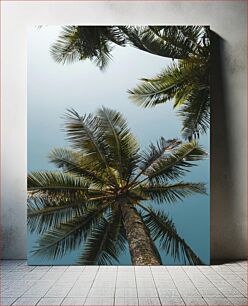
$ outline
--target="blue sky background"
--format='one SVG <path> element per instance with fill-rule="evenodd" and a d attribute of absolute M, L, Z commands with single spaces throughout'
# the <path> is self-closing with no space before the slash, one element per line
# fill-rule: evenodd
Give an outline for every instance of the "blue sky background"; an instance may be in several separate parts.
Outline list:
<path fill-rule="evenodd" d="M 60 27 L 48 26 L 40 29 L 30 28 L 28 32 L 28 161 L 28 172 L 40 170 L 56 170 L 54 166 L 48 162 L 47 156 L 50 150 L 55 147 L 64 147 L 69 146 L 65 139 L 65 135 L 62 131 L 63 123 L 62 117 L 67 108 L 73 108 L 81 114 L 95 112 L 97 108 L 103 105 L 120 111 L 126 118 L 132 131 L 139 141 L 141 147 L 148 146 L 150 142 L 154 142 L 162 136 L 166 139 L 180 138 L 181 123 L 170 103 L 164 104 L 154 108 L 144 109 L 137 106 L 129 100 L 127 90 L 134 88 L 142 77 L 152 77 L 162 70 L 166 65 L 170 64 L 171 60 L 144 52 L 130 47 L 116 47 L 112 53 L 113 58 L 105 72 L 100 71 L 93 63 L 87 60 L 68 65 L 62 65 L 54 62 L 49 52 L 49 48 L 59 34 Z M 172 218 L 179 233 L 207 265 L 210 259 L 210 196 L 195 195 L 187 198 L 182 202 L 164 205 L 164 209 Z M 40 258 L 32 258 L 31 251 L 38 238 L 36 234 L 28 234 L 28 264 L 74 264 L 79 251 L 67 254 L 61 259 L 53 261 L 45 261 Z M 191 168 L 191 172 L 185 176 L 184 181 L 199 182 L 207 183 L 209 194 L 209 159 L 199 162 L 197 167 Z M 200 143 L 209 153 L 209 134 L 200 137 Z M 164 264 L 180 264 L 164 254 L 160 249 L 161 256 Z M 127 251 L 120 259 L 120 264 L 130 264 L 130 257 Z"/>

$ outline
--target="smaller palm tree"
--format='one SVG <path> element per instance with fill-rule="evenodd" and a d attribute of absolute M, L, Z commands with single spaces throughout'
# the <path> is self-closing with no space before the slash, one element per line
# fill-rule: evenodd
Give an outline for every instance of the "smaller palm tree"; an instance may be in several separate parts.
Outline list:
<path fill-rule="evenodd" d="M 55 61 L 65 64 L 66 63 L 71 63 L 82 60 L 89 59 L 95 63 L 101 70 L 105 69 L 109 60 L 111 57 L 111 52 L 114 46 L 114 45 L 125 46 L 125 39 L 122 33 L 118 27 L 114 26 L 65 26 L 59 36 L 56 42 L 52 45 L 51 49 L 51 53 Z"/>
<path fill-rule="evenodd" d="M 147 107 L 153 107 L 173 100 L 174 108 L 179 109 L 178 113 L 182 120 L 182 135 L 187 139 L 191 139 L 207 132 L 210 121 L 210 94 L 209 77 L 210 55 L 210 50 L 209 27 L 195 27 L 159 27 L 149 27 L 150 31 L 147 32 L 146 38 L 147 44 L 150 40 L 153 52 L 157 43 L 158 45 L 157 49 L 159 53 L 159 44 L 167 46 L 177 61 L 167 67 L 158 75 L 151 79 L 147 79 L 143 78 L 141 84 L 135 88 L 129 91 L 131 99 L 140 106 Z"/>
<path fill-rule="evenodd" d="M 68 110 L 65 126 L 72 149 L 60 148 L 52 150 L 49 157 L 52 162 L 63 171 L 53 172 L 33 172 L 28 175 L 28 224 L 30 231 L 39 233 L 41 237 L 33 251 L 34 255 L 54 259 L 62 256 L 68 252 L 79 249 L 81 252 L 77 264 L 111 264 L 118 261 L 119 256 L 128 246 L 133 265 L 158 265 L 162 263 L 159 252 L 155 243 L 159 243 L 160 249 L 174 258 L 192 264 L 202 264 L 201 260 L 178 233 L 174 224 L 165 211 L 165 204 L 177 202 L 192 194 L 205 194 L 205 186 L 201 183 L 191 183 L 181 181 L 181 177 L 193 166 L 193 162 L 204 158 L 206 154 L 195 141 L 186 143 L 182 143 L 175 139 L 166 141 L 162 138 L 155 144 L 151 144 L 148 149 L 141 151 L 135 138 L 129 129 L 126 121 L 119 112 L 105 108 L 100 108 L 96 115 L 80 116 L 75 110 Z M 161 209 L 155 209 L 155 204 L 160 205 Z"/>

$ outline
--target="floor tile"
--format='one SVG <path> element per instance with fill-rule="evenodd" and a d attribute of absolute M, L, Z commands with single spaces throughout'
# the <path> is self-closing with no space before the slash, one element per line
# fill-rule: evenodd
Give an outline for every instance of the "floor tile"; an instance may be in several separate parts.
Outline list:
<path fill-rule="evenodd" d="M 41 298 L 33 298 L 35 297 L 29 298 L 28 297 L 22 298 L 22 297 L 18 299 L 14 302 L 13 306 L 14 305 L 22 305 L 27 306 L 36 305 L 40 299 Z"/>
<path fill-rule="evenodd" d="M 41 280 L 55 280 L 55 281 L 62 277 L 62 274 L 64 273 L 60 272 L 50 272 L 50 270 L 44 274 L 41 278 Z"/>
<path fill-rule="evenodd" d="M 218 288 L 222 294 L 226 297 L 243 297 L 242 293 L 240 292 L 236 289 L 231 286 L 227 286 L 229 287 L 222 288 L 218 287 Z"/>
<path fill-rule="evenodd" d="M 204 298 L 208 305 L 213 306 L 217 305 L 221 306 L 232 305 L 230 301 L 228 299 L 223 297 L 224 298 Z"/>
<path fill-rule="evenodd" d="M 148 298 L 150 297 L 143 298 L 139 297 L 141 298 L 138 298 L 139 304 L 139 306 L 146 306 L 150 305 L 157 306 L 161 305 L 160 300 L 157 298 Z"/>
<path fill-rule="evenodd" d="M 88 297 L 94 298 L 95 297 L 104 298 L 102 297 L 109 298 L 110 298 L 114 296 L 115 288 L 113 287 L 104 287 L 100 288 L 91 288 L 90 293 L 89 291 Z"/>
<path fill-rule="evenodd" d="M 84 298 L 65 298 L 62 303 L 61 305 L 69 305 L 67 306 L 71 305 L 74 306 L 78 305 L 79 306 L 83 306 L 85 302 L 86 299 Z"/>
<path fill-rule="evenodd" d="M 35 272 L 39 272 L 41 271 L 44 272 L 42 271 L 47 272 L 51 269 L 51 266 L 34 266 L 36 267 L 32 270 Z"/>
<path fill-rule="evenodd" d="M 73 286 L 71 290 L 69 292 L 67 296 L 68 297 L 87 297 L 88 294 L 90 290 L 90 286 L 88 285 L 81 285 L 79 286 Z"/>
<path fill-rule="evenodd" d="M 46 284 L 39 284 L 37 285 L 36 285 L 32 287 L 23 294 L 24 297 L 43 297 L 47 292 L 51 286 L 50 284 L 44 285 Z"/>
<path fill-rule="evenodd" d="M 68 268 L 70 266 L 52 266 L 50 270 L 50 272 L 65 272 Z"/>
<path fill-rule="evenodd" d="M 97 298 L 93 297 L 95 298 L 87 298 L 84 305 L 91 306 L 95 306 L 93 305 L 99 306 L 104 305 L 109 306 L 114 305 L 114 298 Z"/>
<path fill-rule="evenodd" d="M 51 287 L 45 295 L 45 297 L 54 297 L 52 298 L 59 297 L 65 297 L 71 289 L 71 286 L 63 286 L 53 285 L 55 286 Z"/>
<path fill-rule="evenodd" d="M 136 285 L 136 284 L 135 280 L 131 279 L 132 280 L 124 279 L 122 280 L 117 280 L 116 285 L 116 287 L 135 287 Z"/>
<path fill-rule="evenodd" d="M 155 287 L 155 283 L 154 283 L 153 279 L 152 279 L 136 278 L 136 282 L 138 287 L 143 287 L 141 288 L 149 287 L 147 288 L 154 287 Z"/>
<path fill-rule="evenodd" d="M 176 297 L 180 297 L 180 295 L 177 289 L 174 289 L 160 288 L 161 287 L 157 288 L 158 293 L 159 297 L 172 297 L 170 298 L 174 297 L 172 298 Z"/>
<path fill-rule="evenodd" d="M 115 300 L 115 305 L 123 306 L 123 305 L 127 306 L 125 305 L 135 306 L 133 305 L 138 305 L 138 298 L 132 298 L 120 297 L 116 297 Z"/>
<path fill-rule="evenodd" d="M 125 287 L 117 287 L 115 293 L 115 297 L 125 297 L 130 298 L 137 297 L 137 291 L 136 287 L 129 287 L 131 288 Z"/>
<path fill-rule="evenodd" d="M 178 289 L 179 292 L 182 297 L 201 297 L 201 294 L 195 289 Z"/>
<path fill-rule="evenodd" d="M 247 298 L 228 298 L 229 301 L 234 305 L 240 305 L 238 306 L 244 305 L 248 305 L 248 301 Z"/>
<path fill-rule="evenodd" d="M 218 298 L 222 298 L 223 296 L 223 295 L 220 291 L 215 288 L 209 287 L 211 288 L 206 287 L 202 288 L 198 287 L 197 289 L 199 292 L 201 296 L 205 297 Z"/>
<path fill-rule="evenodd" d="M 63 300 L 63 298 L 42 298 L 38 303 L 37 305 L 42 305 L 46 306 L 50 305 L 49 306 L 53 305 L 57 306 L 61 304 Z"/>
<path fill-rule="evenodd" d="M 0 305 L 6 306 L 4 305 L 8 306 L 6 305 L 12 305 L 12 303 L 14 303 L 17 298 L 13 297 L 14 298 L 8 297 L 4 298 L 6 297 L 1 297 L 0 300 Z"/>
<path fill-rule="evenodd" d="M 68 272 L 82 272 L 83 271 L 85 267 L 83 266 L 71 266 L 65 271 Z"/>
<path fill-rule="evenodd" d="M 96 279 L 93 284 L 93 287 L 106 287 L 104 288 L 109 287 L 115 287 L 115 283 L 116 283 L 115 279 L 111 280 L 113 279 L 109 280 L 108 279 L 106 280 L 98 280 Z"/>
<path fill-rule="evenodd" d="M 161 304 L 162 306 L 181 305 L 179 306 L 185 305 L 184 301 L 180 298 L 176 298 L 162 297 L 161 299 L 160 297 Z"/>
<path fill-rule="evenodd" d="M 15 297 L 17 298 L 23 295 L 26 290 L 25 288 L 25 290 L 21 289 L 21 290 L 14 289 L 14 290 L 10 288 L 11 289 L 4 290 L 1 294 L 2 297 Z"/>
<path fill-rule="evenodd" d="M 136 288 L 138 289 L 138 297 L 157 297 L 158 295 L 158 293 L 155 287 L 150 287 L 152 288 L 146 287 L 140 287 Z"/>
<path fill-rule="evenodd" d="M 22 280 L 23 278 L 27 273 L 28 272 L 10 272 L 6 274 L 5 279 L 15 280 L 17 279 Z"/>
<path fill-rule="evenodd" d="M 186 305 L 198 306 L 207 305 L 207 304 L 204 299 L 200 297 L 201 298 L 197 297 L 183 297 L 183 299 Z"/>

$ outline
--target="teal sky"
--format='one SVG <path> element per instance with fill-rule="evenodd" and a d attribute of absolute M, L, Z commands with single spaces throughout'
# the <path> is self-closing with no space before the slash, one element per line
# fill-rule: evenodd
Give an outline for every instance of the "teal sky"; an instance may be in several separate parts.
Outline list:
<path fill-rule="evenodd" d="M 92 112 L 103 105 L 121 112 L 127 120 L 132 131 L 139 141 L 141 147 L 148 146 L 150 142 L 154 142 L 161 136 L 167 139 L 180 138 L 181 123 L 170 103 L 147 109 L 141 108 L 132 103 L 128 97 L 127 89 L 133 89 L 141 77 L 153 77 L 172 61 L 169 59 L 146 53 L 131 47 L 116 47 L 112 53 L 113 59 L 103 73 L 89 60 L 67 65 L 62 65 L 54 62 L 49 53 L 49 48 L 59 34 L 60 27 L 48 26 L 40 29 L 30 28 L 28 32 L 28 161 L 28 172 L 39 170 L 55 170 L 54 166 L 48 162 L 47 156 L 50 150 L 55 147 L 68 147 L 63 130 L 63 122 L 62 118 L 67 108 L 73 108 L 81 114 Z M 210 237 L 210 197 L 197 195 L 186 198 L 183 202 L 172 204 L 164 204 L 164 209 L 172 218 L 179 233 L 206 264 L 210 261 L 210 251 L 209 247 Z M 198 167 L 193 167 L 190 173 L 185 176 L 184 181 L 197 182 L 205 182 L 209 188 L 209 159 L 198 162 Z M 29 264 L 47 264 L 48 262 L 31 256 L 30 252 L 38 236 L 29 234 L 28 236 Z M 78 252 L 73 252 L 58 260 L 49 262 L 55 264 L 73 264 Z M 209 153 L 209 134 L 200 137 L 200 143 Z M 180 264 L 164 254 L 160 249 L 161 256 L 164 264 Z M 130 257 L 128 252 L 121 257 L 121 264 L 130 264 Z M 162 209 L 161 204 L 158 208 Z"/>

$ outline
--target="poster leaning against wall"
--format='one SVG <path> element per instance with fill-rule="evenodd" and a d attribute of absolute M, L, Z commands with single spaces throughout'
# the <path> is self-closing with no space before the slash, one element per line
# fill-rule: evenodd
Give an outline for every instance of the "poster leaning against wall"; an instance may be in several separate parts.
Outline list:
<path fill-rule="evenodd" d="M 209 245 L 210 235 L 209 144 L 210 100 L 209 77 L 210 47 L 210 30 L 208 26 L 115 26 L 102 26 L 67 25 L 34 27 L 29 29 L 28 38 L 28 165 L 27 192 L 28 264 L 33 265 L 192 265 L 209 264 L 210 256 Z"/>

